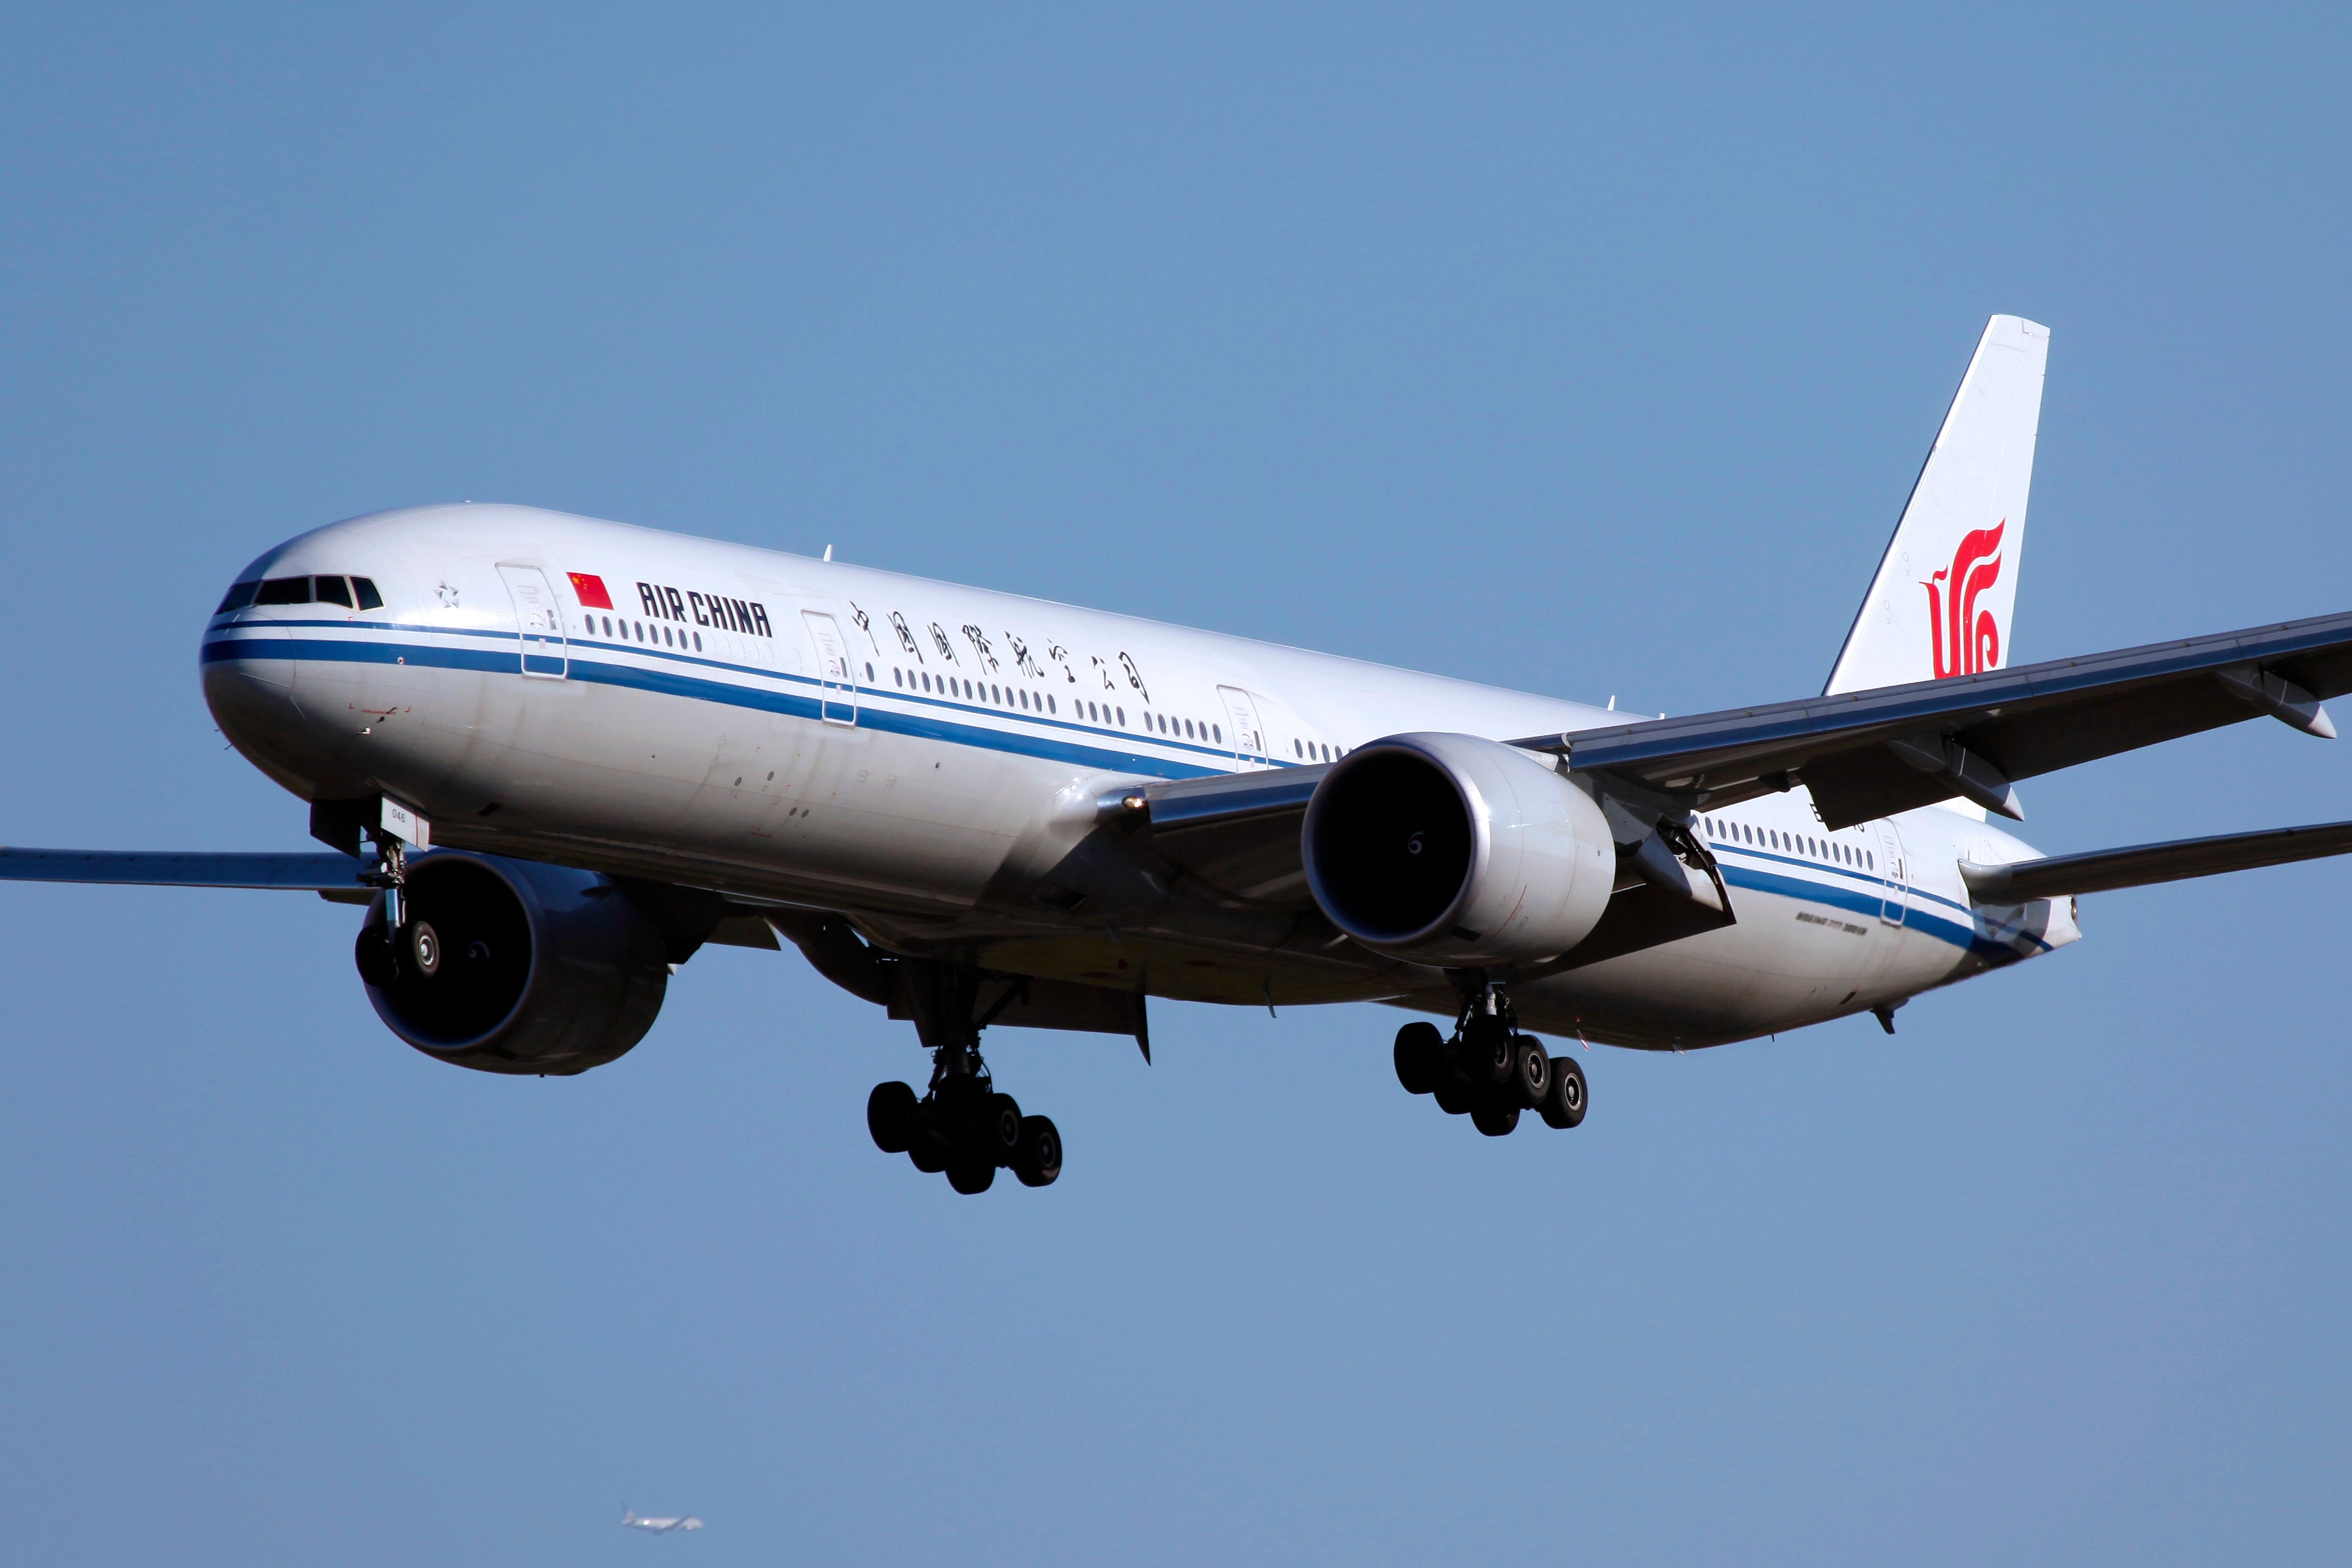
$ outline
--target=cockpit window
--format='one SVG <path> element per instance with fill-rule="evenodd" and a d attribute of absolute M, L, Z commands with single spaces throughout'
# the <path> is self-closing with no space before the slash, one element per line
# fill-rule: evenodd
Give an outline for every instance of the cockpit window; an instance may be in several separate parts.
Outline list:
<path fill-rule="evenodd" d="M 352 577 L 352 583 L 357 597 L 357 608 L 363 611 L 383 608 L 383 602 L 373 581 L 364 577 Z"/>
<path fill-rule="evenodd" d="M 265 580 L 254 603 L 262 605 L 286 605 L 312 603 L 311 579 L 306 576 Z"/>
<path fill-rule="evenodd" d="M 314 578 L 315 595 L 318 602 L 336 604 L 350 608 L 352 603 L 350 585 L 345 578 L 340 575 L 320 575 Z"/>
<path fill-rule="evenodd" d="M 258 579 L 235 584 L 227 592 L 215 612 L 216 616 L 241 610 L 252 605 L 262 584 Z"/>

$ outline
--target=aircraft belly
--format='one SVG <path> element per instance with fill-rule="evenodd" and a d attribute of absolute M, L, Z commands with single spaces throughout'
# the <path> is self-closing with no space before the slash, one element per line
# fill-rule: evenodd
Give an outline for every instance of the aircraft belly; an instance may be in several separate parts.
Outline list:
<path fill-rule="evenodd" d="M 1521 1016 L 1538 1029 L 1652 1048 L 1697 1047 L 1780 1032 L 1861 1011 L 1942 982 L 1966 954 L 1931 934 L 1855 917 L 1835 904 L 1787 897 L 1749 888 L 1734 893 L 1738 924 L 1538 981 L 1517 989 Z"/>

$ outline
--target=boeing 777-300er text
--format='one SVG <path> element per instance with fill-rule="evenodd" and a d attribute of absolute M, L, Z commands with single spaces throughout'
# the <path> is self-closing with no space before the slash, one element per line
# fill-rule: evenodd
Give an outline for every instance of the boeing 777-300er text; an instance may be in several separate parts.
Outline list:
<path fill-rule="evenodd" d="M 229 586 L 199 644 L 204 694 L 225 735 L 264 773 L 303 800 L 327 853 L 226 855 L 0 851 L 0 878 L 304 889 L 367 910 L 354 945 L 368 1001 L 394 1035 L 437 1061 L 502 1074 L 569 1075 L 614 1061 L 651 1029 L 673 973 L 705 942 L 800 950 L 821 974 L 914 1026 L 934 1066 L 926 1088 L 882 1083 L 866 1110 L 874 1142 L 974 1194 L 1002 1168 L 1037 1186 L 1059 1174 L 1059 1133 L 997 1088 L 979 1052 L 984 1029 L 1016 1026 L 1131 1036 L 1149 1058 L 1151 997 L 1262 1006 L 1379 1000 L 1449 1023 L 1407 1022 L 1392 1055 L 1402 1087 L 1501 1136 L 1528 1110 L 1565 1130 L 1587 1112 L 1585 1073 L 1538 1035 L 1658 1050 L 1717 1046 L 1868 1011 L 1888 1028 L 1906 998 L 2074 942 L 2075 895 L 2347 852 L 2352 822 L 2045 857 L 1990 820 L 2021 817 L 2015 781 L 2260 715 L 2332 737 L 2321 700 L 2352 688 L 2352 613 L 2011 668 L 2007 663 L 2048 341 L 2046 328 L 2006 315 L 1990 322 L 1820 696 L 1660 720 L 1002 594 L 511 505 L 431 505 L 337 521 L 266 552 Z"/>

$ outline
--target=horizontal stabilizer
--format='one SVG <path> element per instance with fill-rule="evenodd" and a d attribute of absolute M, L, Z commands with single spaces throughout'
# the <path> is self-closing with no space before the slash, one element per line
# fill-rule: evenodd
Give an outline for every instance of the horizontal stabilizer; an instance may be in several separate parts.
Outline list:
<path fill-rule="evenodd" d="M 247 889 L 373 895 L 360 879 L 363 863 L 352 857 L 332 853 L 236 853 L 113 852 L 52 849 L 0 848 L 0 880 Z"/>
<path fill-rule="evenodd" d="M 2011 903 L 2147 885 L 2344 854 L 2352 851 L 2352 821 L 2174 841 L 1997 865 L 1960 861 L 1960 871 L 1974 898 L 1984 902 Z"/>

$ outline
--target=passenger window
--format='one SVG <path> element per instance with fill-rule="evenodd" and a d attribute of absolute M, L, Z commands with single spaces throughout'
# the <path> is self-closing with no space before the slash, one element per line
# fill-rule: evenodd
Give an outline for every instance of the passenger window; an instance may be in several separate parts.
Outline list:
<path fill-rule="evenodd" d="M 1046 706 L 1049 713 L 1057 713 L 1057 705 L 1055 698 L 1050 695 L 1046 698 Z"/>
<path fill-rule="evenodd" d="M 227 592 L 215 612 L 216 616 L 240 610 L 252 605 L 262 584 L 258 579 L 234 584 Z"/>
<path fill-rule="evenodd" d="M 1222 744 L 1222 730 L 1221 726 L 1212 724 L 1213 738 L 1217 743 Z"/>
<path fill-rule="evenodd" d="M 1122 727 L 1126 727 L 1126 721 L 1123 706 L 1116 709 L 1117 722 Z"/>
<path fill-rule="evenodd" d="M 340 575 L 319 575 L 314 578 L 314 594 L 317 602 L 335 604 L 347 608 L 352 608 L 352 599 L 347 580 Z"/>
<path fill-rule="evenodd" d="M 262 605 L 288 605 L 312 603 L 311 582 L 308 575 L 268 580 L 262 583 L 255 602 Z"/>

